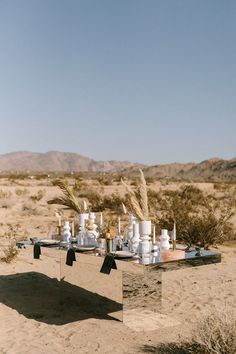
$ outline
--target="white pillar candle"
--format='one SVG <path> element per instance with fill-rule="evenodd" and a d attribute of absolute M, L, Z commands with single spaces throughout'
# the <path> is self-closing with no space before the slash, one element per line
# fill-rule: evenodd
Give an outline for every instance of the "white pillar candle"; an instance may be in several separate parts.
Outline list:
<path fill-rule="evenodd" d="M 176 225 L 174 221 L 174 227 L 172 233 L 172 240 L 176 240 Z"/>
<path fill-rule="evenodd" d="M 121 228 L 120 217 L 118 217 L 118 233 L 120 236 Z"/>
<path fill-rule="evenodd" d="M 155 228 L 155 224 L 153 227 L 153 244 L 157 243 L 156 242 Z"/>
<path fill-rule="evenodd" d="M 100 226 L 104 225 L 103 224 L 103 216 L 101 211 L 100 216 Z"/>

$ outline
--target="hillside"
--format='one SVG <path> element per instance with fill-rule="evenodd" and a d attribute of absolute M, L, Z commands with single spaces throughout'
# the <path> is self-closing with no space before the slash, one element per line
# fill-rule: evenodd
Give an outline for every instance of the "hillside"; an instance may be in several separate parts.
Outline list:
<path fill-rule="evenodd" d="M 143 169 L 146 177 L 157 178 L 165 178 L 186 179 L 204 181 L 202 180 L 217 181 L 236 181 L 236 158 L 229 160 L 225 160 L 217 158 L 213 159 L 205 160 L 199 163 L 185 163 L 187 164 L 175 163 L 167 164 L 150 166 Z M 138 171 L 137 167 L 132 167 L 127 169 L 125 173 L 130 176 L 138 176 Z"/>
<path fill-rule="evenodd" d="M 64 172 L 73 171 L 96 171 L 113 172 L 122 170 L 127 167 L 134 166 L 135 164 L 127 161 L 96 161 L 94 160 L 76 153 L 60 152 L 56 151 L 52 151 L 45 153 L 36 153 L 20 151 L 21 152 L 14 152 L 2 155 L 0 155 L 0 171 L 52 171 L 66 171 Z M 137 163 L 136 166 L 142 166 Z"/>
<path fill-rule="evenodd" d="M 140 166 L 144 171 L 146 177 L 157 178 L 167 178 L 200 180 L 219 181 L 223 180 L 232 181 L 236 181 L 236 158 L 229 160 L 224 160 L 219 158 L 215 158 L 203 161 L 199 163 L 174 163 L 158 165 L 148 166 L 143 165 L 126 161 L 96 161 L 76 153 L 52 151 L 45 153 L 35 153 L 21 151 L 0 155 L 0 171 L 4 172 L 27 171 L 35 172 L 40 171 L 47 172 L 51 171 L 64 172 L 78 171 L 99 172 L 121 172 L 128 176 L 138 176 Z"/>

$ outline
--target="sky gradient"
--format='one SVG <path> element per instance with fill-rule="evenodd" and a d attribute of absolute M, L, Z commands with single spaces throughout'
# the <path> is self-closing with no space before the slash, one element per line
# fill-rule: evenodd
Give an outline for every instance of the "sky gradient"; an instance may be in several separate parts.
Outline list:
<path fill-rule="evenodd" d="M 228 159 L 236 157 L 236 1 L 232 0 L 48 0 L 0 0 L 0 154 L 22 150 L 41 152 L 52 150 L 76 152 L 97 160 L 127 160 L 148 164 L 156 164 L 174 162 L 198 162 L 216 156 Z"/>

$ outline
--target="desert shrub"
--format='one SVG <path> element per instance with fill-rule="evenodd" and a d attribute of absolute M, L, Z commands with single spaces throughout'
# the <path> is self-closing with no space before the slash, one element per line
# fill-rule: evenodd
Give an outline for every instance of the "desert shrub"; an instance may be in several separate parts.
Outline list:
<path fill-rule="evenodd" d="M 27 196 L 25 195 L 29 194 L 29 190 L 25 188 L 16 188 L 15 190 L 15 194 L 18 196 Z"/>
<path fill-rule="evenodd" d="M 124 175 L 121 173 L 116 173 L 113 177 L 113 182 L 115 182 L 120 183 L 121 179 L 124 179 Z"/>
<path fill-rule="evenodd" d="M 99 192 L 93 189 L 85 189 L 77 194 L 81 198 L 86 198 L 92 206 L 95 212 L 94 207 L 96 207 L 100 204 L 102 197 Z"/>
<path fill-rule="evenodd" d="M 41 190 L 41 189 L 34 195 L 30 196 L 30 199 L 35 202 L 37 202 L 41 200 L 45 195 L 46 194 L 46 190 L 45 189 Z"/>
<path fill-rule="evenodd" d="M 5 191 L 1 189 L 0 190 L 0 199 L 5 198 L 10 198 L 12 194 L 10 191 Z"/>
<path fill-rule="evenodd" d="M 145 178 L 147 185 L 153 184 L 155 182 L 155 178 L 153 177 L 147 177 Z"/>
<path fill-rule="evenodd" d="M 108 175 L 103 176 L 99 177 L 98 177 L 97 181 L 98 181 L 100 185 L 109 186 L 107 185 L 112 185 L 113 183 L 113 181 L 112 176 Z"/>
<path fill-rule="evenodd" d="M 198 188 L 194 186 L 190 185 L 185 185 L 180 188 L 179 194 L 182 199 L 187 201 L 193 205 L 205 205 L 207 202 L 207 200 L 202 191 Z"/>
<path fill-rule="evenodd" d="M 7 263 L 11 263 L 11 261 L 15 259 L 18 253 L 18 251 L 16 247 L 16 243 L 18 236 L 19 238 L 20 230 L 20 225 L 18 224 L 7 224 L 8 230 L 4 233 L 4 237 L 5 237 L 7 241 L 7 245 L 3 248 L 3 256 L 0 257 L 0 261 L 3 262 Z"/>
<path fill-rule="evenodd" d="M 18 253 L 18 249 L 17 251 L 16 246 L 14 242 L 15 241 L 11 241 L 7 247 L 3 250 L 4 256 L 3 255 L 0 259 L 1 262 L 10 263 L 11 263 L 12 260 L 15 259 Z"/>
<path fill-rule="evenodd" d="M 210 245 L 213 245 L 217 243 L 222 243 L 232 237 L 232 227 L 229 221 L 230 213 L 225 215 L 221 214 L 219 217 L 212 211 L 207 210 L 207 211 L 201 214 L 192 215 L 188 215 L 188 219 L 185 220 L 185 223 L 190 222 L 182 228 L 181 239 L 183 241 L 189 246 L 194 244 L 204 248 L 208 249 Z"/>
<path fill-rule="evenodd" d="M 215 311 L 212 313 L 207 315 L 199 322 L 194 330 L 193 337 L 192 341 L 194 345 L 194 354 L 236 354 L 236 312 L 231 310 L 227 309 L 219 311 Z"/>
<path fill-rule="evenodd" d="M 2 208 L 9 209 L 13 207 L 14 205 L 14 201 L 12 199 L 6 198 L 2 198 L 4 199 L 1 199 L 0 203 L 0 207 Z"/>
<path fill-rule="evenodd" d="M 158 201 L 161 213 L 160 217 L 156 218 L 156 222 L 159 227 L 159 229 L 166 228 L 170 230 L 173 228 L 173 222 L 176 222 L 178 240 L 182 241 L 190 247 L 192 245 L 199 245 L 205 248 L 217 243 L 221 243 L 234 237 L 234 231 L 233 226 L 230 220 L 233 214 L 233 209 L 229 206 L 224 207 L 220 204 L 211 196 L 204 195 L 201 191 L 196 188 L 183 187 L 180 191 L 165 191 Z"/>
<path fill-rule="evenodd" d="M 22 204 L 22 211 L 28 216 L 36 216 L 41 215 L 41 210 L 35 205 L 34 205 L 32 201 L 27 201 Z"/>
<path fill-rule="evenodd" d="M 76 179 L 75 183 L 74 184 L 73 188 L 75 192 L 79 192 L 81 190 L 89 188 L 89 186 L 87 182 L 82 179 L 83 180 L 79 179 Z"/>
<path fill-rule="evenodd" d="M 100 207 L 101 205 L 101 210 L 108 209 L 115 211 L 119 214 L 122 212 L 122 203 L 124 203 L 125 199 L 121 197 L 117 194 L 114 193 L 109 196 L 104 196 L 104 197 L 101 201 Z"/>
<path fill-rule="evenodd" d="M 123 198 L 119 196 L 119 194 L 114 193 L 108 196 L 107 195 L 103 196 L 97 191 L 91 189 L 89 190 L 83 190 L 85 191 L 79 193 L 79 197 L 84 198 L 86 198 L 91 206 L 93 211 L 95 212 L 102 211 L 106 209 L 108 209 L 112 211 L 116 211 L 117 213 L 121 212 L 122 202 L 124 202 Z"/>
<path fill-rule="evenodd" d="M 164 206 L 164 199 L 163 201 L 162 198 L 161 193 L 155 191 L 151 189 L 150 188 L 147 192 L 148 198 L 149 207 L 151 214 L 155 214 L 157 209 L 159 209 L 159 205 L 161 201 L 162 200 L 162 206 Z"/>
<path fill-rule="evenodd" d="M 28 173 L 20 172 L 12 172 L 14 173 L 10 173 L 9 177 L 12 181 L 19 180 L 24 180 L 28 178 Z"/>

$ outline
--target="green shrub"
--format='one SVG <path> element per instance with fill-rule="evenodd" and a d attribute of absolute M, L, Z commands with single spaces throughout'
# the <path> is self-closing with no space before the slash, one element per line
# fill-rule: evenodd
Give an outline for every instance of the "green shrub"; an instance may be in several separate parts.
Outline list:
<path fill-rule="evenodd" d="M 191 188 L 188 186 L 183 188 L 179 191 L 166 191 L 158 198 L 158 204 L 160 208 L 161 216 L 153 217 L 160 229 L 165 228 L 171 230 L 175 220 L 177 231 L 177 237 L 179 241 L 182 241 L 189 246 L 196 245 L 207 248 L 211 245 L 232 239 L 235 235 L 233 226 L 230 220 L 233 215 L 233 208 L 229 205 L 225 207 L 214 199 L 214 197 L 205 195 L 195 187 Z"/>

